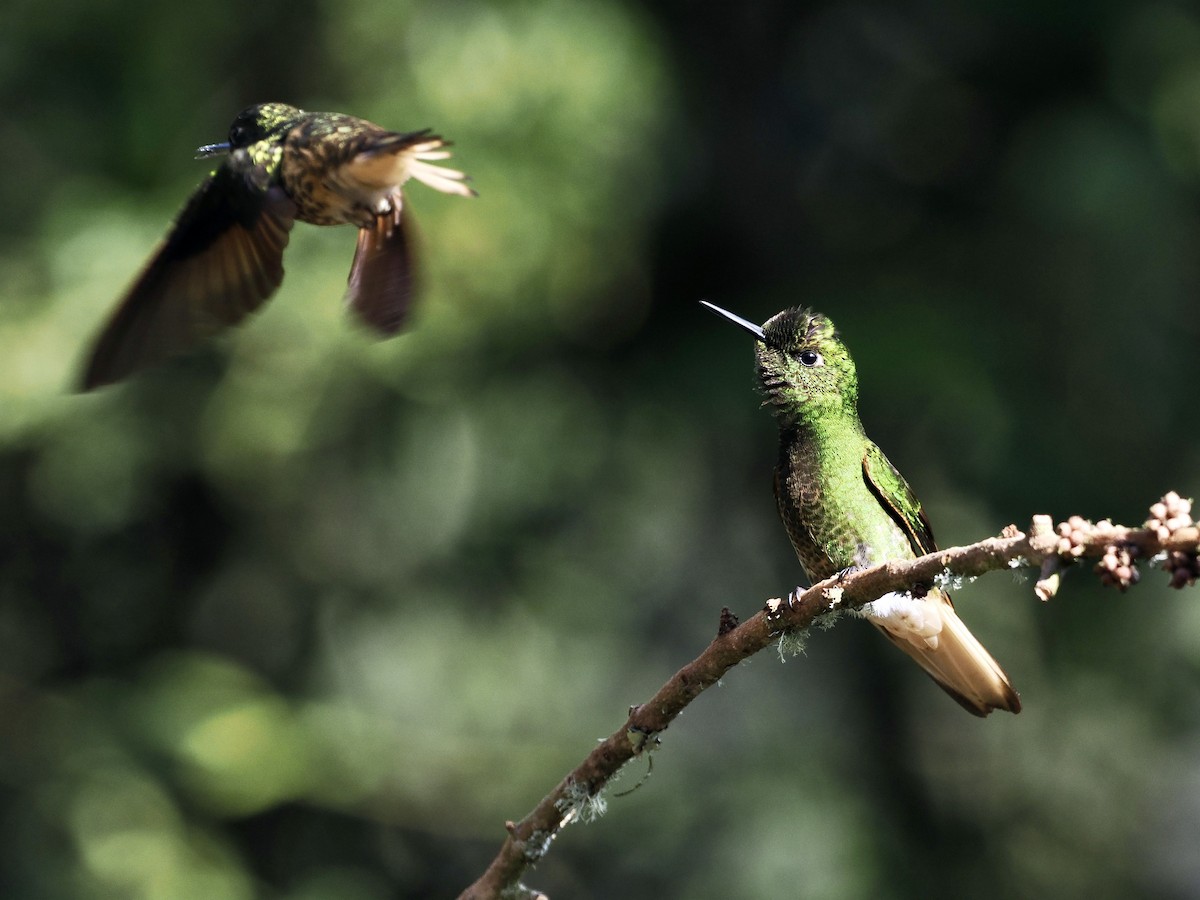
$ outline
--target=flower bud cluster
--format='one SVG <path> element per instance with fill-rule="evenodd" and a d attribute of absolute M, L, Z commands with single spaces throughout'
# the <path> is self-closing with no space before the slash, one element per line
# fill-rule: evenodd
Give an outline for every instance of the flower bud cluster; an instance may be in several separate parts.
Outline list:
<path fill-rule="evenodd" d="M 1100 574 L 1102 584 L 1116 587 L 1123 592 L 1140 579 L 1140 573 L 1133 559 L 1137 552 L 1136 546 L 1117 544 L 1107 545 L 1104 555 L 1095 567 L 1095 571 Z"/>
<path fill-rule="evenodd" d="M 1164 562 L 1162 567 L 1171 575 L 1170 586 L 1179 589 L 1193 584 L 1200 580 L 1200 556 L 1195 552 L 1171 551 Z"/>
<path fill-rule="evenodd" d="M 1150 518 L 1146 523 L 1146 528 L 1155 532 L 1160 542 L 1167 542 L 1174 533 L 1193 524 L 1191 513 L 1191 500 L 1182 498 L 1176 492 L 1171 491 L 1150 507 Z"/>
<path fill-rule="evenodd" d="M 1164 543 L 1178 532 L 1194 524 L 1191 514 L 1192 501 L 1181 497 L 1172 490 L 1150 508 L 1150 517 L 1145 524 L 1148 529 L 1155 532 L 1159 540 Z M 1195 552 L 1175 550 L 1167 553 L 1162 567 L 1171 575 L 1171 587 L 1181 588 L 1195 583 L 1200 577 L 1200 556 Z"/>
<path fill-rule="evenodd" d="M 1059 537 L 1056 549 L 1058 555 L 1068 558 L 1079 558 L 1085 553 L 1087 536 L 1094 527 L 1091 522 L 1080 516 L 1071 516 L 1066 522 L 1059 523 L 1056 530 Z"/>

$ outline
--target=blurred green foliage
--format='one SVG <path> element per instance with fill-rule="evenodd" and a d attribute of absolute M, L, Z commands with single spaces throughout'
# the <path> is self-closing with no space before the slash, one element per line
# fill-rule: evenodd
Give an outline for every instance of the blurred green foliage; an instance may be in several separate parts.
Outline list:
<path fill-rule="evenodd" d="M 516 819 L 713 634 L 723 604 L 745 616 L 801 577 L 769 495 L 774 427 L 754 395 L 750 346 L 696 306 L 704 296 L 758 321 L 785 306 L 811 303 L 838 322 L 858 361 L 866 426 L 919 491 L 943 544 L 971 542 L 1040 511 L 1137 521 L 1165 489 L 1200 494 L 1196 377 L 1200 331 L 1200 13 L 1186 4 L 851 4 L 430 0 L 177 5 L 18 1 L 0 34 L 0 94 L 7 112 L 0 157 L 0 284 L 0 879 L 5 897 L 348 900 L 455 895 L 481 872 Z M 567 829 L 529 881 L 556 897 L 1200 897 L 1200 606 L 1151 572 L 1127 598 L 1103 592 L 1082 572 L 1046 607 L 1024 585 L 993 575 L 958 593 L 958 608 L 1023 691 L 1023 714 L 974 722 L 867 628 L 848 624 L 814 637 L 800 659 L 756 658 L 691 707 L 669 732 L 650 780 L 594 824 Z M 375 345 L 339 309 L 353 242 L 351 229 L 295 229 L 283 289 L 262 315 L 203 353 L 94 396 L 70 392 L 88 342 L 205 169 L 190 157 L 248 103 L 274 99 L 446 134 L 482 196 L 471 203 L 412 188 L 429 287 L 411 332 Z"/>

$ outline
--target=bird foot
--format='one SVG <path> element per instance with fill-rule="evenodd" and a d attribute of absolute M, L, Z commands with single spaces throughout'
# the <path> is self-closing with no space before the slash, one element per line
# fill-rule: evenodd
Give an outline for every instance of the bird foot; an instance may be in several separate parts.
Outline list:
<path fill-rule="evenodd" d="M 869 567 L 857 564 L 855 564 L 844 568 L 835 573 L 836 582 L 839 584 L 849 575 L 864 570 Z"/>

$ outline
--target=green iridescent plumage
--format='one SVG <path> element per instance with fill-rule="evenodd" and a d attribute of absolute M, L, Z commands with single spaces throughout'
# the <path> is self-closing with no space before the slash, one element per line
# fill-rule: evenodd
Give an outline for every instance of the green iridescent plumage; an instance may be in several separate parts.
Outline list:
<path fill-rule="evenodd" d="M 774 487 L 778 508 L 791 542 L 810 580 L 818 581 L 845 569 L 920 556 L 936 549 L 932 529 L 911 487 L 864 431 L 857 410 L 858 385 L 855 366 L 841 337 L 826 317 L 802 308 L 783 310 L 760 328 L 711 305 L 705 304 L 755 335 L 758 380 L 778 420 L 780 440 Z M 933 589 L 922 599 L 888 597 L 866 608 L 867 617 L 927 671 L 933 679 L 970 712 L 982 716 L 997 708 L 1019 712 L 1020 702 L 1002 670 L 962 623 L 944 591 Z"/>

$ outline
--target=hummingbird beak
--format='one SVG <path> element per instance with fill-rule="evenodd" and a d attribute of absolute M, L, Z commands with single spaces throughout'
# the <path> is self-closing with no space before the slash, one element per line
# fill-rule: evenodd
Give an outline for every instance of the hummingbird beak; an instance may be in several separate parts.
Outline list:
<path fill-rule="evenodd" d="M 753 335 L 758 341 L 765 342 L 765 336 L 761 327 L 715 305 L 702 299 L 700 303 L 712 311 L 739 326 Z"/>
<path fill-rule="evenodd" d="M 200 159 L 227 153 L 231 148 L 230 142 L 221 142 L 200 146 L 195 152 L 195 158 Z"/>

